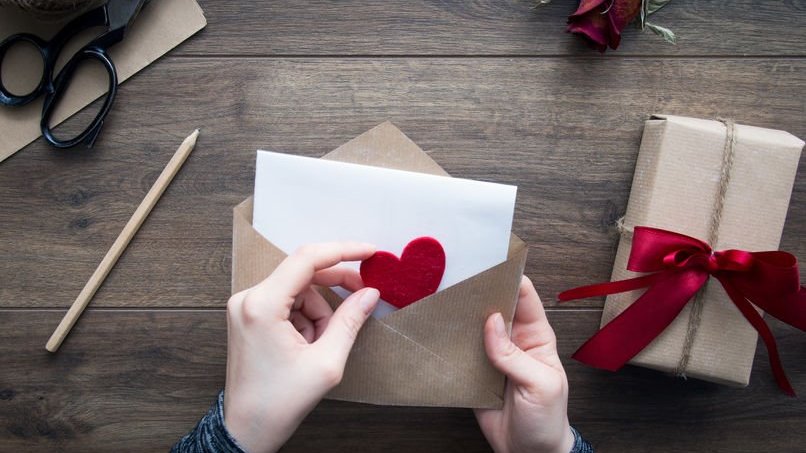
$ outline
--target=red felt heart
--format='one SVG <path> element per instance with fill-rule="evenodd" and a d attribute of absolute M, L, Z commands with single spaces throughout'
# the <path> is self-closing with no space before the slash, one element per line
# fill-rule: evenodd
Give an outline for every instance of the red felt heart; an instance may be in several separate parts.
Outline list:
<path fill-rule="evenodd" d="M 404 249 L 400 258 L 389 252 L 379 251 L 361 263 L 360 272 L 364 285 L 378 289 L 383 300 L 399 308 L 406 306 L 436 292 L 442 279 L 445 268 L 446 257 L 441 244 L 435 239 L 431 237 L 421 237 L 411 241 Z"/>

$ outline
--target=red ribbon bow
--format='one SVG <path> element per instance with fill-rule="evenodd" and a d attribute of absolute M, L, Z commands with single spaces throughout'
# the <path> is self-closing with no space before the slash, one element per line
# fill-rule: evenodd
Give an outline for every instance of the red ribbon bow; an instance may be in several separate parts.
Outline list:
<path fill-rule="evenodd" d="M 791 254 L 779 251 L 753 252 L 738 250 L 713 251 L 707 243 L 688 236 L 656 228 L 635 227 L 631 252 L 627 267 L 630 271 L 650 274 L 635 278 L 581 287 L 562 292 L 557 298 L 562 301 L 619 293 L 648 287 L 645 293 L 618 316 L 607 324 L 576 351 L 573 358 L 593 367 L 614 371 L 618 370 L 643 349 L 667 327 L 711 276 L 719 281 L 733 302 L 748 321 L 758 332 L 767 348 L 773 373 L 780 388 L 789 395 L 795 396 L 795 392 L 787 378 L 780 360 L 775 340 L 769 328 L 752 304 L 780 320 L 806 332 L 806 289 L 800 285 L 796 258 Z"/>

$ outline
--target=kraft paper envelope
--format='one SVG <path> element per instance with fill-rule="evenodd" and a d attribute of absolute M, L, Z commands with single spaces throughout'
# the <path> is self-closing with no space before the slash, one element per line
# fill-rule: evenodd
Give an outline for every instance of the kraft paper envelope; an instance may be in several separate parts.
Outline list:
<path fill-rule="evenodd" d="M 379 319 L 370 318 L 360 332 L 348 361 L 342 383 L 329 394 L 327 398 L 378 404 L 424 406 L 498 408 L 503 405 L 504 377 L 491 366 L 484 351 L 482 330 L 487 317 L 494 312 L 501 312 L 510 327 L 517 299 L 520 279 L 525 265 L 527 245 L 512 234 L 506 261 L 457 284 Z M 329 159 L 448 176 L 445 171 L 396 127 L 387 122 L 370 130 L 323 157 Z M 232 288 L 233 293 L 249 288 L 268 276 L 285 257 L 284 253 L 252 228 L 253 201 L 251 197 L 234 208 Z M 320 288 L 321 292 L 334 308 L 341 300 L 330 288 Z"/>
<path fill-rule="evenodd" d="M 133 23 L 124 40 L 110 49 L 110 56 L 116 67 L 120 84 L 203 28 L 207 24 L 203 12 L 195 0 L 154 0 L 145 5 Z M 40 126 L 43 98 L 41 97 L 29 104 L 19 107 L 0 106 L 0 163 L 36 139 L 41 135 Z M 53 116 L 54 124 L 59 124 L 108 91 L 108 74 L 99 64 L 86 64 L 79 68 L 66 95 L 59 104 Z M 35 34 L 47 40 L 62 28 L 63 23 L 44 22 L 38 21 L 31 15 L 13 8 L 0 8 L 0 41 L 13 34 L 24 32 Z M 3 83 L 14 93 L 14 87 L 34 87 L 30 82 L 41 77 L 42 64 L 39 55 L 34 52 L 20 53 L 17 66 L 3 72 Z M 62 57 L 73 54 L 78 47 L 93 37 L 98 29 L 93 29 L 69 42 L 62 52 Z M 125 112 L 125 104 L 114 101 L 112 108 Z M 130 118 L 134 112 L 122 113 Z"/>

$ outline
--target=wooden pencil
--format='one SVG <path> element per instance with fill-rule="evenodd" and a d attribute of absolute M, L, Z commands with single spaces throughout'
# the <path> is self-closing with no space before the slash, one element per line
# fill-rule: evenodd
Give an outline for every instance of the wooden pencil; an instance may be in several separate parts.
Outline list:
<path fill-rule="evenodd" d="M 200 131 L 197 129 L 184 140 L 150 189 L 92 275 L 51 336 L 46 345 L 46 349 L 51 352 L 56 352 L 100 286 L 165 190 L 179 170 L 193 149 Z"/>

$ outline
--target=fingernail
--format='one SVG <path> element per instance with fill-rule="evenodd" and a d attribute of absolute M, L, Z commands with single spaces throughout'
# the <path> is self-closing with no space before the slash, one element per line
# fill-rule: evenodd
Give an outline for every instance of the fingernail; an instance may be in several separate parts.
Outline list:
<path fill-rule="evenodd" d="M 496 335 L 502 338 L 507 338 L 506 327 L 501 313 L 496 313 L 494 316 L 494 327 Z"/>
<path fill-rule="evenodd" d="M 363 311 L 367 314 L 371 313 L 374 309 L 379 299 L 380 294 L 378 290 L 374 288 L 366 288 L 360 296 L 358 302 Z"/>

